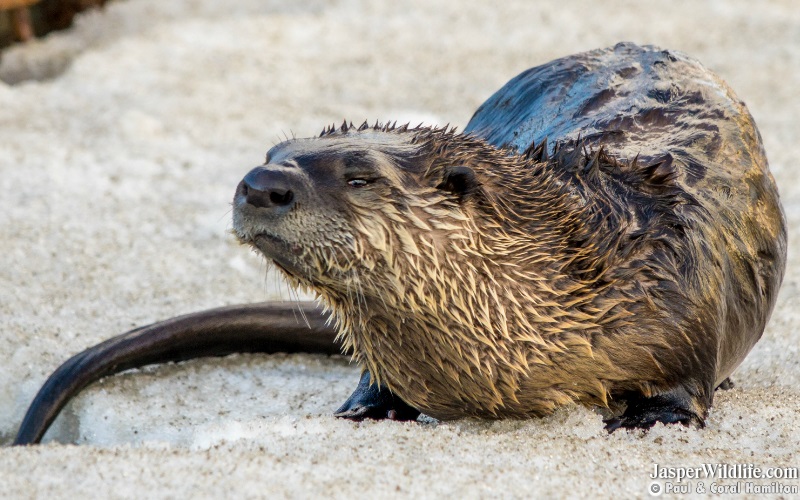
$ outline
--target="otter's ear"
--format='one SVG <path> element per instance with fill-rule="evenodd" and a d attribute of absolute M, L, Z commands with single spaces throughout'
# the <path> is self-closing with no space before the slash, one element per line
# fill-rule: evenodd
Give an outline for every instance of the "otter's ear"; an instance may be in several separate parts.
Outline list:
<path fill-rule="evenodd" d="M 479 187 L 479 183 L 473 170 L 466 166 L 457 165 L 445 168 L 442 181 L 436 188 L 450 192 L 463 198 L 473 192 Z"/>

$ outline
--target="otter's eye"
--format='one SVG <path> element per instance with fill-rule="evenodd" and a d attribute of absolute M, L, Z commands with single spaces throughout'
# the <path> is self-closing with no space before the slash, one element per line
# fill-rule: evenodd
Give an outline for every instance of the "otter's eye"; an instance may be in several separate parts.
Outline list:
<path fill-rule="evenodd" d="M 371 181 L 361 178 L 355 178 L 357 179 L 352 179 L 347 182 L 351 187 L 360 188 L 358 187 L 363 187 L 369 184 Z"/>

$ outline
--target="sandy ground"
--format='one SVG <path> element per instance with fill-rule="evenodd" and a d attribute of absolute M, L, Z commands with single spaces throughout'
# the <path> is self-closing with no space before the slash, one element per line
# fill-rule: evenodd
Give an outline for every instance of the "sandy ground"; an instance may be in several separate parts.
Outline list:
<path fill-rule="evenodd" d="M 81 17 L 73 29 L 3 53 L 0 70 L 0 120 L 0 313 L 3 341 L 0 345 L 0 442 L 9 443 L 32 396 L 48 374 L 71 354 L 134 326 L 216 305 L 294 297 L 266 265 L 229 235 L 230 200 L 237 182 L 283 134 L 313 135 L 328 123 L 382 119 L 465 125 L 477 105 L 521 70 L 560 56 L 629 40 L 686 51 L 723 76 L 748 104 L 761 130 L 794 238 L 800 226 L 800 180 L 796 163 L 800 153 L 800 10 L 794 2 L 603 2 L 566 0 L 536 7 L 533 2 L 333 2 L 174 0 L 129 0 Z M 658 426 L 648 433 L 604 433 L 600 416 L 584 408 L 566 408 L 550 418 L 530 421 L 411 423 L 337 421 L 330 413 L 354 389 L 358 370 L 339 357 L 243 355 L 132 371 L 95 385 L 70 405 L 39 448 L 0 448 L 0 486 L 4 497 L 239 497 L 243 496 L 422 497 L 646 496 L 653 465 L 695 467 L 704 463 L 751 464 L 761 467 L 797 467 L 800 420 L 800 261 L 790 244 L 788 271 L 776 310 L 764 336 L 734 376 L 737 388 L 719 394 L 705 430 Z M 782 483 L 800 488 L 800 479 Z"/>

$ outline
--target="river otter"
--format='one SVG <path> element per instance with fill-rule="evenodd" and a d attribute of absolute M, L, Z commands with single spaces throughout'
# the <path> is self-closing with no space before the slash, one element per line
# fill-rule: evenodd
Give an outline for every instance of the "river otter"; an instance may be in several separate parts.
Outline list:
<path fill-rule="evenodd" d="M 649 427 L 658 422 L 703 425 L 716 387 L 723 383 L 763 333 L 782 279 L 786 253 L 786 224 L 758 132 L 745 106 L 720 79 L 684 54 L 621 43 L 612 48 L 570 56 L 526 71 L 509 82 L 478 109 L 462 135 L 452 129 L 380 125 L 329 127 L 317 138 L 288 140 L 270 149 L 264 165 L 251 170 L 239 185 L 234 198 L 234 230 L 239 240 L 263 253 L 297 287 L 316 292 L 331 315 L 306 302 L 297 305 L 315 333 L 295 343 L 285 335 L 307 331 L 301 322 L 291 324 L 291 306 L 246 306 L 191 315 L 130 332 L 75 356 L 49 379 L 29 409 L 15 444 L 36 443 L 67 399 L 86 384 L 103 375 L 146 363 L 246 350 L 329 351 L 334 334 L 364 370 L 358 387 L 337 416 L 415 419 L 420 411 L 442 420 L 470 416 L 493 418 L 541 416 L 572 402 L 619 409 L 607 422 L 607 429 Z"/>

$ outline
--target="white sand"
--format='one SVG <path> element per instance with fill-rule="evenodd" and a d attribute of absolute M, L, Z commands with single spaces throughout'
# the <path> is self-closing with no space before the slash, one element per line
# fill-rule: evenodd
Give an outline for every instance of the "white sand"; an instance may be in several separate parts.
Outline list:
<path fill-rule="evenodd" d="M 0 78 L 10 82 L 40 77 L 44 80 L 0 86 L 0 302 L 3 341 L 0 345 L 0 439 L 9 442 L 31 398 L 50 371 L 75 352 L 137 325 L 216 305 L 294 297 L 257 256 L 237 245 L 229 234 L 229 202 L 237 182 L 283 134 L 313 135 L 328 123 L 372 119 L 466 124 L 476 106 L 518 72 L 559 56 L 630 40 L 686 51 L 723 76 L 748 104 L 759 125 L 794 236 L 800 225 L 800 142 L 800 11 L 795 2 L 625 2 L 563 1 L 538 8 L 526 2 L 309 2 L 300 7 L 294 1 L 128 0 L 80 17 L 73 29 L 4 53 L 0 65 Z M 158 367 L 114 377 L 90 388 L 69 407 L 39 448 L 0 448 L 0 492 L 6 497 L 232 497 L 251 496 L 420 497 L 645 496 L 653 464 L 694 467 L 709 462 L 797 467 L 800 418 L 800 262 L 793 248 L 778 306 L 763 338 L 735 374 L 736 389 L 718 394 L 706 430 L 658 426 L 647 434 L 619 432 L 606 436 L 599 416 L 584 408 L 566 408 L 550 418 L 532 421 L 412 423 L 338 421 L 329 414 L 354 389 L 358 371 L 343 359 L 318 356 L 241 356 Z"/>

